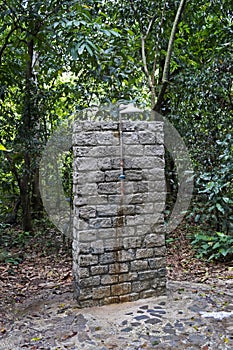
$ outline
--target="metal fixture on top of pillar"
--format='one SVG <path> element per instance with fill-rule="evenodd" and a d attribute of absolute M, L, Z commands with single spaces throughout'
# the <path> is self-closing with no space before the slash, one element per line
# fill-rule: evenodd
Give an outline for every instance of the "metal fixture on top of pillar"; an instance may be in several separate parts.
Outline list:
<path fill-rule="evenodd" d="M 124 182 L 125 178 L 124 169 L 124 160 L 123 141 L 123 136 L 122 119 L 122 115 L 125 115 L 131 113 L 141 113 L 144 111 L 140 109 L 136 107 L 135 107 L 133 103 L 132 103 L 125 105 L 126 104 L 121 104 L 119 107 L 119 129 L 120 149 L 120 174 L 119 178 L 121 182 L 121 195 L 123 198 L 124 192 Z"/>

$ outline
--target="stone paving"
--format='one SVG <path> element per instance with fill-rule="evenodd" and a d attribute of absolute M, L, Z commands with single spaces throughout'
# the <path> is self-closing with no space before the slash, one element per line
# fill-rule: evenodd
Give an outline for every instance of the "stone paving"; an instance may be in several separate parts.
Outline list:
<path fill-rule="evenodd" d="M 78 309 L 75 303 L 71 298 L 71 293 L 61 295 L 60 299 L 56 301 L 45 299 L 36 305 L 23 309 L 19 309 L 15 321 L 10 324 L 6 325 L 7 332 L 3 335 L 0 344 L 0 350 L 37 349 L 58 350 L 62 349 L 109 350 L 133 350 L 148 349 L 227 350 L 233 349 L 233 292 L 230 283 L 222 288 L 203 284 L 193 284 L 186 282 L 169 282 L 167 296 L 155 297 L 134 302 L 82 309 Z"/>

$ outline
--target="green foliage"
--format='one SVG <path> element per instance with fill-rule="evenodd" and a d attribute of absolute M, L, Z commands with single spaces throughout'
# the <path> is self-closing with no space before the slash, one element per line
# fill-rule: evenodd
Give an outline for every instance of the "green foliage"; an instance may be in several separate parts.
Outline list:
<path fill-rule="evenodd" d="M 18 265 L 22 260 L 22 254 L 14 254 L 12 251 L 16 248 L 20 250 L 20 249 L 25 248 L 29 241 L 30 237 L 30 233 L 28 232 L 24 232 L 24 231 L 13 228 L 9 225 L 8 224 L 0 223 L 0 262 L 11 265 Z"/>
<path fill-rule="evenodd" d="M 11 228 L 11 226 L 7 224 L 1 223 L 0 224 L 0 245 L 6 249 L 11 249 L 16 246 L 21 248 L 27 245 L 28 242 L 31 237 L 30 233 L 20 230 L 17 228 Z"/>
<path fill-rule="evenodd" d="M 215 166 L 215 171 L 212 170 L 207 172 L 200 173 L 196 182 L 198 194 L 192 214 L 194 218 L 195 223 L 204 223 L 215 228 L 219 231 L 233 233 L 233 153 L 233 149 L 232 136 L 227 133 L 225 140 L 216 142 L 216 146 L 222 149 L 223 153 L 219 155 L 217 164 Z"/>
<path fill-rule="evenodd" d="M 0 2 L 0 124 L 0 217 L 2 221 L 14 209 L 17 201 L 21 197 L 22 214 L 27 224 L 30 218 L 25 216 L 25 203 L 29 203 L 32 216 L 39 211 L 35 199 L 39 196 L 36 186 L 38 182 L 38 168 L 41 152 L 49 137 L 58 124 L 74 111 L 96 104 L 115 102 L 121 100 L 132 100 L 146 106 L 151 106 L 152 89 L 158 96 L 162 83 L 162 76 L 169 38 L 179 1 L 167 2 L 163 0 L 105 1 L 60 1 L 53 0 L 29 1 L 9 0 Z M 231 1 L 202 0 L 198 2 L 186 2 L 186 6 L 177 30 L 171 60 L 169 82 L 161 104 L 161 112 L 172 122 L 184 139 L 192 157 L 195 170 L 195 194 L 190 218 L 197 223 L 204 223 L 215 230 L 227 233 L 232 231 L 232 199 L 232 127 L 233 123 L 232 104 L 232 26 Z M 167 166 L 169 201 L 168 209 L 172 208 L 179 182 L 171 159 L 167 156 Z M 71 177 L 72 159 L 67 154 L 62 172 L 63 184 L 67 198 L 71 197 Z M 145 54 L 145 63 L 142 58 L 142 38 L 144 38 Z M 147 64 L 149 75 L 144 70 Z"/>
<path fill-rule="evenodd" d="M 232 56 L 233 52 L 232 37 L 232 16 L 228 11 L 230 4 L 227 0 L 223 5 L 216 1 L 207 2 L 202 0 L 199 4 L 191 3 L 187 4 L 184 19 L 180 24 L 178 37 L 174 51 L 174 61 L 172 62 L 171 83 L 167 96 L 167 105 L 164 110 L 169 109 L 167 115 L 183 137 L 192 157 L 195 174 L 195 189 L 190 216 L 191 221 L 202 225 L 204 230 L 209 229 L 226 233 L 232 232 L 233 228 L 232 206 L 233 194 L 233 185 L 232 181 L 233 168 L 232 127 L 233 123 L 232 102 Z"/>
<path fill-rule="evenodd" d="M 49 254 L 53 254 L 57 256 L 63 251 L 69 252 L 70 256 L 72 255 L 72 251 L 70 242 L 68 240 L 64 241 L 57 229 L 53 226 L 49 220 L 46 217 L 39 220 L 35 220 L 35 226 L 36 228 L 33 233 L 26 232 L 22 230 L 19 226 L 12 226 L 8 224 L 0 223 L 0 262 L 9 265 L 17 265 L 24 261 L 28 256 L 31 257 L 32 251 L 42 256 L 45 256 Z"/>
<path fill-rule="evenodd" d="M 67 201 L 70 202 L 71 207 L 72 207 L 73 199 L 73 158 L 73 151 L 71 150 L 64 155 L 64 160 L 62 168 L 62 173 L 61 175 L 63 188 Z"/>
<path fill-rule="evenodd" d="M 34 1 L 26 2 L 9 0 L 0 4 L 0 97 L 0 151 L 6 151 L 7 147 L 11 152 L 0 152 L 0 180 L 1 184 L 0 193 L 0 215 L 4 221 L 4 215 L 12 210 L 18 197 L 21 201 L 23 225 L 24 230 L 32 231 L 32 218 L 42 212 L 38 183 L 38 169 L 41 152 L 50 135 L 59 123 L 74 111 L 78 103 L 81 108 L 89 106 L 93 98 L 98 98 L 100 92 L 108 89 L 103 83 L 103 71 L 99 61 L 110 58 L 105 52 L 119 35 L 118 31 L 105 16 L 98 11 L 94 11 L 94 2 L 88 5 L 81 1 Z M 97 89 L 98 84 L 103 86 L 102 90 Z"/>
<path fill-rule="evenodd" d="M 209 261 L 215 260 L 224 261 L 231 260 L 233 257 L 233 237 L 220 232 L 217 232 L 214 234 L 195 233 L 194 239 L 191 243 L 194 248 L 197 252 L 197 257 L 206 259 Z"/>

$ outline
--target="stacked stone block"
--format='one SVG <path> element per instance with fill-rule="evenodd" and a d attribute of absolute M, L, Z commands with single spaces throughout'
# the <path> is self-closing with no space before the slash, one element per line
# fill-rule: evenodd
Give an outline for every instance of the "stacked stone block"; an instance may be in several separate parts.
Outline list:
<path fill-rule="evenodd" d="M 75 295 L 81 307 L 131 301 L 165 293 L 166 284 L 164 224 L 162 212 L 164 207 L 165 197 L 163 128 L 162 122 L 128 121 L 122 121 L 122 138 L 120 140 L 119 123 L 114 121 L 102 122 L 76 122 L 74 129 L 73 143 L 74 147 L 74 215 L 73 268 Z M 125 179 L 122 184 L 120 179 L 121 151 L 121 143 L 123 147 L 123 160 Z"/>

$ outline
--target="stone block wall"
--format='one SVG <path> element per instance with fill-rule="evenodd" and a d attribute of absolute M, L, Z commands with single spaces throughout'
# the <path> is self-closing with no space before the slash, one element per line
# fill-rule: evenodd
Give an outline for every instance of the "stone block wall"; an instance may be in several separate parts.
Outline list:
<path fill-rule="evenodd" d="M 130 121 L 123 121 L 121 127 L 122 135 L 119 131 L 119 123 L 114 121 L 98 122 L 76 122 L 74 129 L 73 141 L 74 149 L 74 217 L 73 252 L 73 269 L 75 296 L 80 306 L 82 307 L 129 301 L 164 294 L 166 285 L 166 271 L 164 225 L 162 212 L 164 208 L 165 196 L 163 128 L 162 122 Z M 121 165 L 123 165 L 125 180 L 120 180 Z M 123 154 L 123 164 L 120 162 Z"/>

